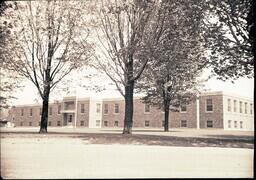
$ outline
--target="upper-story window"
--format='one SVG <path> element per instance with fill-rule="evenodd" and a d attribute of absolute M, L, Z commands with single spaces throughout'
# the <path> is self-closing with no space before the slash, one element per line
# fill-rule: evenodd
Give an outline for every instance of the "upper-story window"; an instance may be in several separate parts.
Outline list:
<path fill-rule="evenodd" d="M 114 113 L 119 113 L 119 104 L 115 104 L 114 107 Z"/>
<path fill-rule="evenodd" d="M 231 99 L 228 99 L 228 110 L 230 113 L 231 109 Z"/>
<path fill-rule="evenodd" d="M 96 112 L 99 113 L 100 113 L 101 109 L 101 104 L 97 103 L 96 106 Z"/>
<path fill-rule="evenodd" d="M 49 110 L 49 115 L 52 115 L 52 107 L 50 107 Z"/>
<path fill-rule="evenodd" d="M 182 112 L 186 112 L 187 110 L 187 106 L 185 105 L 181 105 L 180 108 L 181 113 Z"/>
<path fill-rule="evenodd" d="M 146 113 L 150 112 L 150 105 L 148 104 L 144 104 L 144 112 Z"/>
<path fill-rule="evenodd" d="M 61 105 L 58 105 L 58 114 L 61 114 L 61 111 L 60 113 L 61 109 Z"/>
<path fill-rule="evenodd" d="M 247 104 L 249 103 L 245 102 L 245 114 L 247 114 Z"/>
<path fill-rule="evenodd" d="M 24 116 L 24 109 L 21 109 L 21 116 Z"/>
<path fill-rule="evenodd" d="M 85 113 L 85 105 L 83 104 L 81 104 L 81 105 L 80 109 L 81 107 L 80 111 L 81 113 Z"/>
<path fill-rule="evenodd" d="M 206 111 L 213 111 L 213 106 L 212 99 L 206 99 Z"/>
<path fill-rule="evenodd" d="M 237 101 L 235 100 L 233 101 L 234 105 L 234 109 L 233 109 L 235 113 L 237 110 Z"/>
<path fill-rule="evenodd" d="M 239 112 L 242 113 L 242 101 L 240 101 L 239 104 Z"/>
<path fill-rule="evenodd" d="M 250 104 L 250 114 L 253 114 L 253 106 L 254 105 Z"/>
<path fill-rule="evenodd" d="M 33 111 L 31 107 L 30 109 L 30 116 L 34 115 L 33 114 Z"/>
<path fill-rule="evenodd" d="M 104 114 L 108 114 L 108 104 L 104 104 Z"/>

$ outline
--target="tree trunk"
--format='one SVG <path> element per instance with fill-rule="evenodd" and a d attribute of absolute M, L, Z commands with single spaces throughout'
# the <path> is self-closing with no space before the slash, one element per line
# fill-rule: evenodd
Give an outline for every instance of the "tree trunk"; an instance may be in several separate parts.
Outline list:
<path fill-rule="evenodd" d="M 169 100 L 165 98 L 164 101 L 164 114 L 165 112 L 164 121 L 164 131 L 167 132 L 169 131 L 169 111 L 170 101 Z"/>
<path fill-rule="evenodd" d="M 41 118 L 40 125 L 40 129 L 39 133 L 47 133 L 48 117 L 48 113 L 49 99 L 50 87 L 48 86 L 46 86 L 44 90 L 44 93 L 43 104 Z"/>
<path fill-rule="evenodd" d="M 130 82 L 125 87 L 125 110 L 124 125 L 123 134 L 130 134 L 132 133 L 133 117 L 133 97 L 134 85 L 134 81 Z"/>

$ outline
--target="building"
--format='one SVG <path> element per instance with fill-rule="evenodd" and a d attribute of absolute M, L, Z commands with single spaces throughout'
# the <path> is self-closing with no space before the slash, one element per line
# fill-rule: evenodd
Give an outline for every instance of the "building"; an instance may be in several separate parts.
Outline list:
<path fill-rule="evenodd" d="M 251 99 L 232 95 L 221 92 L 209 92 L 200 94 L 197 100 L 193 101 L 189 105 L 181 107 L 179 112 L 170 112 L 170 128 L 216 128 L 228 130 L 245 130 L 254 131 L 254 120 L 253 103 Z M 49 112 L 48 126 L 88 127 L 89 128 L 114 127 L 123 127 L 124 111 L 124 100 L 121 98 L 110 98 L 104 99 L 86 98 L 66 97 L 61 101 L 57 101 L 49 104 Z M 134 100 L 134 108 L 133 125 L 134 127 L 153 128 L 161 128 L 164 124 L 164 112 L 157 108 L 142 102 L 137 96 Z M 41 108 L 39 105 L 25 105 L 23 106 L 13 106 L 9 111 L 8 119 L 16 125 L 14 126 L 40 126 Z"/>

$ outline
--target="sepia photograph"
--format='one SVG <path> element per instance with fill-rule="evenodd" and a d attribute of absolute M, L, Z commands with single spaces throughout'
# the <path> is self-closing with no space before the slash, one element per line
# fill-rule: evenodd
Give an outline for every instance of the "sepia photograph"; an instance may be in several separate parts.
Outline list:
<path fill-rule="evenodd" d="M 1 179 L 120 179 L 199 178 L 254 178 L 254 62 L 256 55 L 256 0 L 18 0 L 0 1 L 0 171 Z"/>

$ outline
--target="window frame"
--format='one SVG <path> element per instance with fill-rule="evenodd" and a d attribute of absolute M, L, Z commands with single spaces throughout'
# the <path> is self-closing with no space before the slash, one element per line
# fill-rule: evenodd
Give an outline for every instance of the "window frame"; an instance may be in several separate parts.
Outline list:
<path fill-rule="evenodd" d="M 85 114 L 85 105 L 86 104 L 82 103 L 80 105 L 80 112 L 81 114 Z"/>
<path fill-rule="evenodd" d="M 114 106 L 114 114 L 119 114 L 120 112 L 119 103 L 115 103 Z M 118 112 L 116 112 L 116 107 L 119 107 L 117 108 Z"/>
<path fill-rule="evenodd" d="M 180 128 L 187 128 L 188 127 L 187 124 L 187 120 L 180 120 Z M 183 123 L 185 122 L 185 126 L 183 126 L 184 124 Z"/>
<path fill-rule="evenodd" d="M 207 120 L 206 123 L 206 127 L 209 128 L 213 128 L 214 126 L 213 125 L 213 121 L 211 120 Z M 211 121 L 211 126 L 209 126 L 209 124 Z"/>
<path fill-rule="evenodd" d="M 205 100 L 205 112 L 210 113 L 212 113 L 214 111 L 213 100 L 212 98 L 209 98 Z M 208 110 L 207 106 L 208 108 L 207 100 L 211 100 L 211 104 L 212 110 Z"/>

